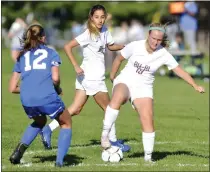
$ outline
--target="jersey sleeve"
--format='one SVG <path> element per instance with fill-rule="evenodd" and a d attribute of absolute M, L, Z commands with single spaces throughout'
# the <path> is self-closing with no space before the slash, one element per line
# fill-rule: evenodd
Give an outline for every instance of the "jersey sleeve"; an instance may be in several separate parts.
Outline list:
<path fill-rule="evenodd" d="M 58 66 L 62 63 L 61 59 L 59 55 L 56 51 L 53 51 L 52 54 L 51 66 Z"/>
<path fill-rule="evenodd" d="M 110 32 L 108 30 L 107 32 L 107 40 L 106 44 L 110 45 L 114 44 L 114 40 Z"/>
<path fill-rule="evenodd" d="M 166 52 L 165 55 L 165 59 L 166 59 L 164 64 L 168 67 L 168 70 L 171 70 L 175 68 L 179 65 L 178 63 L 174 58 L 169 52 Z"/>
<path fill-rule="evenodd" d="M 133 53 L 133 51 L 135 44 L 136 43 L 132 42 L 128 44 L 121 50 L 121 54 L 125 59 L 129 59 Z"/>
<path fill-rule="evenodd" d="M 13 71 L 14 72 L 21 73 L 20 64 L 20 63 L 21 62 L 17 61 L 14 66 Z"/>
<path fill-rule="evenodd" d="M 81 45 L 79 46 L 84 46 L 89 44 L 90 40 L 90 35 L 88 30 L 87 30 L 75 38 L 78 43 Z"/>

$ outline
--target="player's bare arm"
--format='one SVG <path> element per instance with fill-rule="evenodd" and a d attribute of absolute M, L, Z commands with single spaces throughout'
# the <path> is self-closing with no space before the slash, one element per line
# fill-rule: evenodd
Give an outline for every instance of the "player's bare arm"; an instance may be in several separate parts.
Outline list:
<path fill-rule="evenodd" d="M 54 86 L 55 89 L 58 95 L 62 94 L 62 90 L 60 86 L 60 80 L 59 67 L 57 66 L 53 66 L 51 70 L 52 74 L 52 78 Z"/>
<path fill-rule="evenodd" d="M 72 52 L 72 48 L 73 48 L 79 45 L 79 43 L 75 40 L 77 39 L 74 39 L 64 45 L 64 50 L 69 59 L 74 67 L 75 70 L 78 75 L 80 75 L 84 73 L 84 72 L 80 67 L 77 62 Z"/>
<path fill-rule="evenodd" d="M 123 60 L 125 60 L 125 59 L 121 54 L 119 55 L 115 58 L 115 59 L 113 63 L 112 68 L 110 75 L 111 82 L 112 81 L 113 81 L 120 66 Z"/>
<path fill-rule="evenodd" d="M 173 68 L 173 72 L 177 74 L 178 76 L 184 80 L 189 84 L 197 91 L 201 93 L 204 93 L 205 91 L 203 87 L 196 84 L 193 78 L 185 71 L 179 66 L 181 65 L 177 66 L 174 70 Z"/>
<path fill-rule="evenodd" d="M 110 45 L 107 45 L 108 49 L 111 51 L 117 51 L 122 49 L 126 46 L 123 45 L 114 44 Z"/>
<path fill-rule="evenodd" d="M 19 88 L 18 84 L 20 77 L 20 73 L 14 72 L 13 71 L 12 77 L 11 75 L 9 86 L 9 90 L 11 93 L 18 94 L 20 93 L 20 86 Z"/>

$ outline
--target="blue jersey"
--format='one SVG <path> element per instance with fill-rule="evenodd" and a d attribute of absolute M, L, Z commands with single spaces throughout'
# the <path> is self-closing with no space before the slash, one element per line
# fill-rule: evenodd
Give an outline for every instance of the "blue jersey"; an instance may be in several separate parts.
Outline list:
<path fill-rule="evenodd" d="M 21 78 L 20 93 L 21 101 L 24 106 L 30 107 L 46 105 L 59 99 L 59 97 L 55 91 L 53 83 L 51 70 L 52 66 L 58 66 L 61 64 L 61 60 L 59 56 L 56 51 L 44 45 L 43 45 L 38 46 L 38 47 L 24 53 L 19 59 L 16 63 L 13 72 L 16 72 L 21 73 Z"/>

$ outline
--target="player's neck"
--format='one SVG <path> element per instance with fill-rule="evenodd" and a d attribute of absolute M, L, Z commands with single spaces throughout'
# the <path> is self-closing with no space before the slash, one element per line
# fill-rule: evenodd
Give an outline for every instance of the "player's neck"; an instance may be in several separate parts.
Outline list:
<path fill-rule="evenodd" d="M 154 52 L 151 48 L 148 43 L 148 41 L 146 41 L 145 44 L 146 49 L 149 54 L 152 54 Z"/>

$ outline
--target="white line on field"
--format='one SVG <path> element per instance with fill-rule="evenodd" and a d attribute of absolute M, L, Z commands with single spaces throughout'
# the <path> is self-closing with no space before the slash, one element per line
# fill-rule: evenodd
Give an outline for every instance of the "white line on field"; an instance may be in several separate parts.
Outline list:
<path fill-rule="evenodd" d="M 182 167 L 189 166 L 197 166 L 197 164 L 186 164 L 179 163 L 176 165 Z M 199 164 L 200 165 L 206 167 L 210 165 L 208 164 L 201 164 L 203 165 Z"/>
<path fill-rule="evenodd" d="M 94 166 L 142 166 L 142 164 L 138 163 L 106 163 L 98 164 L 78 163 L 80 164 L 75 164 L 67 166 L 63 166 L 66 167 L 76 167 L 80 166 L 78 167 Z M 54 164 L 53 163 L 43 164 L 34 164 L 31 162 L 30 162 L 23 164 L 19 164 L 17 167 L 21 168 L 26 167 L 39 167 L 37 168 L 42 167 L 54 167 Z M 179 164 L 175 164 L 175 166 L 184 167 L 189 166 L 193 167 L 194 166 L 207 167 L 210 165 L 208 164 L 189 164 L 177 163 Z M 152 165 L 158 166 L 158 163 L 154 163 L 156 164 L 143 164 L 146 166 L 154 166 Z M 173 164 L 165 164 L 162 166 L 173 166 Z M 2 166 L 3 170 L 4 169 L 8 168 L 6 166 Z"/>

